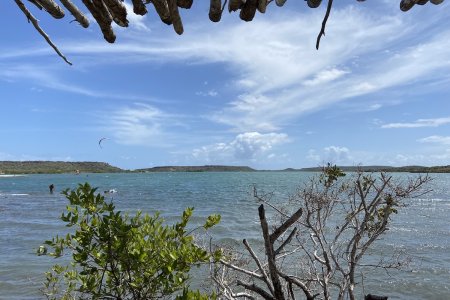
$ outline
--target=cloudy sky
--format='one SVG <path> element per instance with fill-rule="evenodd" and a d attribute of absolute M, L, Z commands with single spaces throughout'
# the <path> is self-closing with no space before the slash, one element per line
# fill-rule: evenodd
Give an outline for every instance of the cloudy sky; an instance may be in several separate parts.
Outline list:
<path fill-rule="evenodd" d="M 27 2 L 28 6 L 54 41 L 73 64 L 69 66 L 58 57 L 28 22 L 12 0 L 1 4 L 0 37 L 0 160 L 37 160 L 102 161 L 127 169 L 166 165 L 191 165 L 214 164 L 246 165 L 260 169 L 319 166 L 328 161 L 343 165 L 450 165 L 450 4 L 415 6 L 408 13 L 400 12 L 398 0 L 357 2 L 349 1 L 334 7 L 319 52 L 315 48 L 315 40 L 320 28 L 325 8 L 309 9 L 304 1 L 291 1 L 282 8 L 270 4 L 265 15 L 257 14 L 253 22 L 247 23 L 240 20 L 237 13 L 225 12 L 219 24 L 209 22 L 207 1 L 195 1 L 191 10 L 181 10 L 185 33 L 179 37 L 171 27 L 160 22 L 151 5 L 145 18 L 129 14 L 130 28 L 115 28 L 117 39 L 115 45 L 105 42 L 97 25 L 93 23 L 87 30 L 76 24 L 69 15 L 57 21 Z M 97 141 L 105 137 L 101 148 Z"/>

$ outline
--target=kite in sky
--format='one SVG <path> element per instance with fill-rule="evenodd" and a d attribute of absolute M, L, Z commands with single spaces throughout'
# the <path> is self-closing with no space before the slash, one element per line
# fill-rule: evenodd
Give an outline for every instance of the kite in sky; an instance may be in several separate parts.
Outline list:
<path fill-rule="evenodd" d="M 109 139 L 105 137 L 104 137 L 102 138 L 98 141 L 98 144 L 101 149 L 102 148 L 102 144 L 101 144 L 103 141 Z"/>

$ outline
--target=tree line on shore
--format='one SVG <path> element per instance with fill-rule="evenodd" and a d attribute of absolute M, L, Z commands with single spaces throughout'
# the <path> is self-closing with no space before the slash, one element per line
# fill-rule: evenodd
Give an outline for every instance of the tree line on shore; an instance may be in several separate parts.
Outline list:
<path fill-rule="evenodd" d="M 213 299 L 264 299 L 268 300 L 321 299 L 354 300 L 358 298 L 384 300 L 388 297 L 375 295 L 377 290 L 365 295 L 364 283 L 373 279 L 370 275 L 372 269 L 401 270 L 406 266 L 409 260 L 402 255 L 388 257 L 384 254 L 377 255 L 369 252 L 387 231 L 397 212 L 404 207 L 411 198 L 420 196 L 428 192 L 427 183 L 432 179 L 427 175 L 412 176 L 408 181 L 397 182 L 393 176 L 382 172 L 378 174 L 359 172 L 348 175 L 329 163 L 319 174 L 315 174 L 298 188 L 297 192 L 289 196 L 287 202 L 273 201 L 273 195 L 254 188 L 253 198 L 259 202 L 258 212 L 262 241 L 246 240 L 246 229 L 242 230 L 243 248 L 215 242 L 212 235 L 202 235 L 203 230 L 208 230 L 220 222 L 220 215 L 209 215 L 202 226 L 195 227 L 189 224 L 194 208 L 186 208 L 178 223 L 166 225 L 158 214 L 152 216 L 138 212 L 133 217 L 117 211 L 115 206 L 88 184 L 81 184 L 75 189 L 62 192 L 69 201 L 66 212 L 62 214 L 61 220 L 74 230 L 64 236 L 57 236 L 41 245 L 37 251 L 37 255 L 50 255 L 57 258 L 67 254 L 72 258 L 69 265 L 55 265 L 46 273 L 42 292 L 49 299 L 131 299 L 135 300 L 154 299 L 202 300 Z M 190 271 L 193 266 L 207 266 L 206 277 L 207 287 L 202 291 L 190 289 Z M 365 258 L 371 256 L 369 265 Z"/>
<path fill-rule="evenodd" d="M 131 170 L 122 169 L 104 162 L 77 162 L 55 161 L 0 161 L 0 174 L 48 174 L 71 173 L 117 173 L 134 172 L 138 173 L 157 172 L 246 172 L 269 171 L 304 172 L 321 172 L 322 167 L 300 168 L 289 168 L 278 170 L 259 170 L 246 166 L 216 165 L 190 166 L 161 166 Z M 445 166 L 434 166 L 430 167 L 422 166 L 404 166 L 400 167 L 384 166 L 339 166 L 340 169 L 346 172 L 356 172 L 360 171 L 369 172 L 398 172 L 421 173 L 450 173 L 450 165 Z"/>

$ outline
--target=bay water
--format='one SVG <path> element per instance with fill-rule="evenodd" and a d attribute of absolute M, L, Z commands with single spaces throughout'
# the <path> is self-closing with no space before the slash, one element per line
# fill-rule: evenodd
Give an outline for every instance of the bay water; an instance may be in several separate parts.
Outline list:
<path fill-rule="evenodd" d="M 60 193 L 63 189 L 74 188 L 80 183 L 88 182 L 102 193 L 113 189 L 118 192 L 105 194 L 106 198 L 113 200 L 119 210 L 132 213 L 138 210 L 151 214 L 158 212 L 169 222 L 175 222 L 186 207 L 194 207 L 193 224 L 201 224 L 209 214 L 221 213 L 222 221 L 211 233 L 215 241 L 233 242 L 238 245 L 243 238 L 261 239 L 257 210 L 258 204 L 252 196 L 254 185 L 261 191 L 272 192 L 275 201 L 286 201 L 291 193 L 315 173 L 291 172 L 181 172 L 172 173 L 77 174 L 32 175 L 0 177 L 0 299 L 45 299 L 39 290 L 42 286 L 45 271 L 59 261 L 47 256 L 36 256 L 36 250 L 45 240 L 68 231 L 59 218 L 67 205 L 67 201 Z M 389 299 L 450 299 L 450 174 L 432 174 L 433 180 L 429 186 L 433 191 L 420 197 L 408 201 L 408 206 L 400 209 L 399 214 L 395 215 L 390 229 L 376 245 L 374 251 L 390 253 L 400 249 L 405 251 L 413 260 L 407 271 L 377 272 L 365 275 L 364 282 L 366 292 L 389 296 Z M 401 180 L 413 174 L 394 174 Z M 50 195 L 48 187 L 54 183 L 55 191 Z"/>

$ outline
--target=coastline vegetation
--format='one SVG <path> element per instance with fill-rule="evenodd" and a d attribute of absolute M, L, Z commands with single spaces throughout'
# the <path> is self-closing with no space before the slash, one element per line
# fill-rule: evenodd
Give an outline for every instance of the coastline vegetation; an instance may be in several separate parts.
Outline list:
<path fill-rule="evenodd" d="M 394 216 L 405 205 L 407 200 L 428 193 L 426 186 L 431 179 L 428 175 L 415 176 L 406 182 L 396 182 L 392 176 L 382 172 L 377 175 L 360 171 L 348 176 L 336 166 L 328 164 L 319 175 L 315 174 L 285 203 L 273 202 L 271 194 L 261 194 L 254 186 L 254 198 L 261 204 L 258 209 L 263 241 L 243 240 L 244 249 L 217 244 L 211 238 L 208 245 L 199 245 L 192 233 L 198 230 L 207 230 L 220 222 L 220 215 L 209 215 L 203 225 L 190 229 L 188 225 L 194 208 L 187 208 L 182 214 L 180 222 L 167 226 L 157 213 L 152 216 L 138 212 L 133 217 L 116 210 L 113 202 L 106 202 L 104 197 L 88 184 L 80 184 L 77 189 L 64 191 L 63 195 L 70 201 L 67 210 L 60 218 L 67 226 L 74 228 L 74 232 L 47 241 L 38 248 L 37 255 L 48 255 L 60 257 L 67 253 L 72 258 L 69 266 L 56 265 L 46 273 L 43 292 L 47 299 L 130 299 L 134 300 L 153 299 L 203 300 L 210 299 L 260 299 L 287 300 L 299 298 L 332 300 L 357 299 L 362 293 L 365 299 L 387 299 L 387 297 L 368 294 L 361 288 L 360 275 L 370 281 L 371 268 L 400 270 L 407 265 L 409 259 L 399 256 L 387 257 L 383 254 L 373 257 L 375 263 L 367 265 L 362 262 L 373 245 L 378 242 L 388 230 Z M 204 274 L 210 285 L 202 292 L 190 289 L 189 282 L 191 267 L 209 264 L 209 271 Z M 271 209 L 274 216 L 267 218 L 265 208 Z"/>
<path fill-rule="evenodd" d="M 164 220 L 157 214 L 152 216 L 138 212 L 132 217 L 117 210 L 112 202 L 107 202 L 104 197 L 87 183 L 79 185 L 77 189 L 64 191 L 63 194 L 69 201 L 66 212 L 62 214 L 61 219 L 69 227 L 74 228 L 74 232 L 68 234 L 64 237 L 57 236 L 40 246 L 37 255 L 49 255 L 59 258 L 67 252 L 72 259 L 69 265 L 56 264 L 47 273 L 42 291 L 48 299 L 113 299 L 117 300 L 130 299 L 136 300 L 153 299 L 160 299 L 175 295 L 175 299 L 195 299 L 199 300 L 214 299 L 214 294 L 208 295 L 189 289 L 189 272 L 192 267 L 220 259 L 221 252 L 211 253 L 195 244 L 193 232 L 200 229 L 207 230 L 220 222 L 220 215 L 210 215 L 202 226 L 188 230 L 188 224 L 193 213 L 193 208 L 187 208 L 182 214 L 180 221 L 172 225 L 165 225 Z"/>
<path fill-rule="evenodd" d="M 129 172 L 140 173 L 163 172 L 270 172 L 321 172 L 323 167 L 299 168 L 288 168 L 281 170 L 259 170 L 246 166 L 213 165 L 193 166 L 161 166 L 131 170 L 127 170 L 116 167 L 104 162 L 76 162 L 54 161 L 0 161 L 0 174 L 51 174 L 74 173 L 124 173 Z M 450 165 L 444 166 L 434 166 L 430 167 L 422 166 L 404 166 L 400 167 L 384 166 L 338 166 L 343 172 L 385 172 L 392 173 L 396 172 L 415 173 L 450 173 Z"/>
<path fill-rule="evenodd" d="M 0 161 L 0 174 L 51 174 L 74 173 L 110 173 L 127 172 L 124 170 L 110 165 L 110 164 L 102 162 L 76 162 L 54 161 Z"/>

